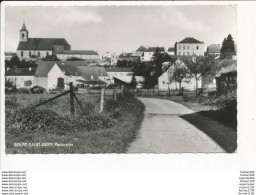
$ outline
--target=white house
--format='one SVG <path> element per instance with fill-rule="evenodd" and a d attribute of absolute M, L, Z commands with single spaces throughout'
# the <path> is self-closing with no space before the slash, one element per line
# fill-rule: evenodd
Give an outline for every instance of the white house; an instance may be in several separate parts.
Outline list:
<path fill-rule="evenodd" d="M 169 67 L 158 79 L 158 86 L 159 90 L 164 91 L 170 90 L 174 90 L 179 89 L 179 83 L 170 79 L 173 75 L 175 68 L 179 68 L 182 67 L 186 68 L 186 65 L 179 59 L 177 59 L 174 64 Z M 185 78 L 182 80 L 181 87 L 182 87 L 187 90 L 192 91 L 196 90 L 196 80 L 188 75 L 187 74 L 187 78 Z M 198 82 L 198 88 L 201 88 L 201 78 Z"/>
<path fill-rule="evenodd" d="M 175 55 L 193 56 L 191 55 L 204 56 L 204 50 L 205 52 L 204 46 L 204 42 L 199 41 L 191 37 L 188 37 L 177 43 L 177 54 Z"/>
<path fill-rule="evenodd" d="M 167 53 L 170 55 L 175 55 L 175 47 L 169 47 Z"/>
<path fill-rule="evenodd" d="M 160 53 L 165 53 L 165 51 L 164 47 L 150 47 L 145 51 L 144 52 L 144 53 L 142 57 L 140 58 L 142 62 L 143 61 L 151 61 L 154 53 L 156 52 L 157 48 L 158 48 Z"/>
<path fill-rule="evenodd" d="M 69 82 L 73 82 L 73 85 L 80 88 L 85 88 L 85 86 L 94 85 L 92 84 L 102 83 L 99 78 L 100 77 L 104 77 L 108 76 L 107 72 L 106 72 L 105 68 L 101 67 L 86 66 L 82 65 L 80 65 L 84 63 L 80 61 L 69 61 L 65 62 L 57 61 L 39 61 L 37 69 L 35 75 L 35 85 L 38 85 L 45 88 L 48 92 L 52 89 L 56 89 L 58 81 L 58 78 L 63 78 L 64 80 L 64 88 L 65 90 L 69 89 Z"/>
<path fill-rule="evenodd" d="M 17 68 L 15 69 L 7 69 L 7 71 L 5 73 L 5 79 L 8 81 L 13 82 L 11 83 L 17 87 L 15 88 L 30 88 L 34 86 L 34 76 L 36 69 L 34 68 Z"/>
<path fill-rule="evenodd" d="M 57 63 L 53 62 L 48 62 L 50 63 L 38 63 L 38 65 L 35 73 L 34 82 L 36 86 L 40 86 L 44 88 L 49 92 L 49 90 L 58 88 L 57 87 L 58 79 L 61 78 L 65 79 L 64 78 L 65 76 L 63 72 L 60 68 Z M 68 86 L 64 85 L 65 89 L 67 89 L 67 87 Z"/>

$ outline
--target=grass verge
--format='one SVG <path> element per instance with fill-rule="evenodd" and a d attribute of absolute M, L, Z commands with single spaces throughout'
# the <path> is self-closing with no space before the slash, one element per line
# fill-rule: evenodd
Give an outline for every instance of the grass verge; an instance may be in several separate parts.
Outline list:
<path fill-rule="evenodd" d="M 106 101 L 105 106 L 105 111 L 100 114 L 96 112 L 92 109 L 93 113 L 87 113 L 83 116 L 79 115 L 74 118 L 68 118 L 65 114 L 61 116 L 49 109 L 30 112 L 31 111 L 26 112 L 22 111 L 20 115 L 25 117 L 29 120 L 24 120 L 24 117 L 17 116 L 17 114 L 10 115 L 6 114 L 6 153 L 11 154 L 23 154 L 27 153 L 36 154 L 78 153 L 124 153 L 135 138 L 144 116 L 144 105 L 138 99 L 131 97 L 124 98 L 120 98 L 115 102 L 111 100 Z M 55 115 L 54 120 L 48 115 Z M 40 119 L 47 114 L 47 116 L 42 118 L 45 120 Z"/>

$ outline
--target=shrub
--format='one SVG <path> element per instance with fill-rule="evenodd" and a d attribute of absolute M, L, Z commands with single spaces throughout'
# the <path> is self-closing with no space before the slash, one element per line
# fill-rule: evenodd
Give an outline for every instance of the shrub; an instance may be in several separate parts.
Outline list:
<path fill-rule="evenodd" d="M 57 134 L 64 134 L 66 130 L 70 129 L 71 131 L 72 129 L 73 128 L 69 128 L 70 124 L 68 120 L 59 116 L 54 112 L 50 110 L 38 110 L 26 108 L 27 109 L 24 109 L 18 110 L 14 112 L 10 112 L 6 114 L 6 129 L 11 129 L 11 131 L 7 131 L 7 134 L 10 134 L 19 135 L 23 133 L 32 133 L 40 131 L 45 132 L 49 132 Z"/>
<path fill-rule="evenodd" d="M 7 99 L 5 99 L 5 106 L 8 107 L 14 107 L 18 106 L 17 97 L 13 96 L 12 96 Z"/>
<path fill-rule="evenodd" d="M 17 93 L 24 94 L 30 94 L 31 92 L 29 89 L 25 88 L 19 88 L 18 90 L 17 88 Z"/>

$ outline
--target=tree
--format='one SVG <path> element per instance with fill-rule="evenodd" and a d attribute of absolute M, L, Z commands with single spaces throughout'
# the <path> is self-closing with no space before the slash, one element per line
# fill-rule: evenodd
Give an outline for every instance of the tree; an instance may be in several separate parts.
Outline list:
<path fill-rule="evenodd" d="M 184 59 L 184 62 L 188 69 L 188 74 L 193 78 L 196 80 L 196 96 L 198 96 L 198 82 L 202 77 L 203 76 L 207 74 L 208 73 L 217 71 L 216 70 L 216 64 L 215 60 L 213 56 L 205 56 L 207 57 L 201 56 L 197 56 L 199 57 L 194 57 L 191 59 Z"/>
<path fill-rule="evenodd" d="M 43 59 L 42 57 L 42 61 L 60 61 L 57 57 L 57 56 L 53 54 L 54 55 L 46 55 Z"/>
<path fill-rule="evenodd" d="M 74 57 L 70 57 L 72 58 L 68 58 L 66 61 L 83 61 L 85 60 L 80 58 Z"/>
<path fill-rule="evenodd" d="M 235 46 L 234 40 L 233 39 L 231 35 L 230 34 L 227 36 L 228 37 L 224 39 L 222 43 L 221 52 L 220 50 L 221 54 L 220 58 L 223 59 L 232 59 L 232 56 L 235 55 L 236 55 Z"/>
<path fill-rule="evenodd" d="M 170 83 L 171 82 L 173 81 L 179 83 L 179 88 L 180 92 L 182 90 L 182 86 L 181 85 L 184 79 L 187 78 L 188 70 L 185 66 L 180 66 L 175 64 L 174 67 L 173 73 L 172 74 L 169 78 Z"/>
<path fill-rule="evenodd" d="M 136 88 L 137 84 L 136 77 L 135 79 L 135 74 L 133 74 L 131 81 L 131 86 L 134 88 Z"/>
<path fill-rule="evenodd" d="M 61 90 L 65 89 L 64 88 L 64 79 L 60 77 L 59 77 L 57 81 L 57 88 Z"/>

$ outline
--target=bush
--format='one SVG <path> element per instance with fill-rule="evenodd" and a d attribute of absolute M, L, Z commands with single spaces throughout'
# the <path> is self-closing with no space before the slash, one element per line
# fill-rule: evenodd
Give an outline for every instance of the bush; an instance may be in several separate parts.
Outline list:
<path fill-rule="evenodd" d="M 25 88 L 19 88 L 18 90 L 17 88 L 17 93 L 24 94 L 30 94 L 31 92 L 29 89 Z"/>
<path fill-rule="evenodd" d="M 70 124 L 68 120 L 59 116 L 54 112 L 50 110 L 38 110 L 27 108 L 25 109 L 18 110 L 14 112 L 10 112 L 6 114 L 6 129 L 8 130 L 9 129 L 6 134 L 13 134 L 18 136 L 19 135 L 24 133 L 28 134 L 40 131 L 41 132 L 47 132 L 55 134 L 65 134 L 66 131 L 70 131 L 73 128 L 69 128 Z"/>
<path fill-rule="evenodd" d="M 7 99 L 5 99 L 5 106 L 8 107 L 14 107 L 18 106 L 17 97 L 13 96 L 11 97 L 10 97 Z"/>

